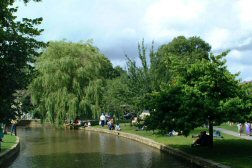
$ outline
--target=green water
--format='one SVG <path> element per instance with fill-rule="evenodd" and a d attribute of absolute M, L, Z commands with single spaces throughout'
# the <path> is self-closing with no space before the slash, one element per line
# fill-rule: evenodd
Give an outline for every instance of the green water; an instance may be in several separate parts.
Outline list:
<path fill-rule="evenodd" d="M 160 168 L 165 167 L 178 168 L 189 167 L 189 166 L 158 150 L 134 141 L 119 137 L 102 133 L 98 133 L 81 130 L 58 130 L 41 128 L 33 129 L 24 129 L 18 129 L 18 136 L 20 137 L 21 145 L 20 154 L 10 167 L 13 168 L 67 168 L 117 168 Z"/>

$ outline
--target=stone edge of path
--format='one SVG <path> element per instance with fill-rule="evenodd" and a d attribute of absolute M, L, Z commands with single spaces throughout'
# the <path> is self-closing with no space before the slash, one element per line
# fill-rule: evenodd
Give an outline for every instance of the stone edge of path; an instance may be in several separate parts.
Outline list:
<path fill-rule="evenodd" d="M 15 144 L 9 149 L 0 154 L 0 166 L 1 168 L 8 167 L 16 158 L 20 150 L 20 142 L 19 137 L 16 137 L 16 144 Z"/>
<path fill-rule="evenodd" d="M 115 131 L 102 129 L 98 128 L 86 127 L 85 130 L 99 132 L 106 133 L 110 134 L 115 135 L 129 139 L 134 140 L 147 145 L 158 149 L 174 156 L 178 158 L 179 159 L 181 159 L 194 165 L 206 168 L 230 168 L 230 167 L 213 161 L 196 156 L 191 155 L 182 151 L 178 149 L 173 148 L 160 143 L 154 141 L 148 138 L 132 134 L 119 131 Z"/>

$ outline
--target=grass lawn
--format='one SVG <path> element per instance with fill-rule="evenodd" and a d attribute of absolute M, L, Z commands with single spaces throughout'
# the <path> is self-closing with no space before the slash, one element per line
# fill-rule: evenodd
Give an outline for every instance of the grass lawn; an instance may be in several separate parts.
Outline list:
<path fill-rule="evenodd" d="M 177 148 L 190 154 L 196 155 L 208 159 L 213 160 L 217 162 L 237 168 L 251 168 L 252 164 L 252 141 L 245 140 L 222 133 L 224 137 L 223 139 L 214 139 L 214 145 L 213 149 L 206 147 L 191 147 L 192 141 L 196 139 L 191 136 L 197 134 L 202 130 L 207 128 L 198 128 L 192 131 L 191 135 L 187 137 L 181 136 L 172 136 L 162 135 L 155 133 L 151 131 L 136 131 L 136 127 L 132 127 L 128 124 L 123 124 L 122 122 L 121 127 L 123 132 L 126 132 L 139 135 L 145 137 L 152 139 L 156 141 L 172 147 Z M 94 127 L 100 128 L 100 126 L 96 126 Z"/>
<path fill-rule="evenodd" d="M 3 141 L 5 142 L 1 142 L 1 152 L 0 153 L 4 152 L 5 150 L 10 149 L 15 143 L 16 145 L 16 137 L 14 136 L 12 136 L 8 134 L 6 135 L 4 135 Z"/>
<path fill-rule="evenodd" d="M 238 130 L 237 123 L 235 123 L 231 125 L 227 123 L 223 123 L 225 124 L 221 124 L 220 126 L 216 126 L 218 127 L 232 131 L 237 132 L 238 134 Z"/>

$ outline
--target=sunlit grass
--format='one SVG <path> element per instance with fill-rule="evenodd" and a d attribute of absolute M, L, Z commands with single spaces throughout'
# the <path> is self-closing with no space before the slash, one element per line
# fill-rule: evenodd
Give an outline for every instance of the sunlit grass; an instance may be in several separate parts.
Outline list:
<path fill-rule="evenodd" d="M 16 144 L 16 136 L 12 136 L 8 134 L 6 135 L 4 135 L 3 141 L 5 142 L 1 142 L 1 152 L 0 153 L 4 152 L 5 150 L 9 149 L 14 145 Z"/>
<path fill-rule="evenodd" d="M 232 131 L 239 133 L 238 132 L 238 130 L 237 123 L 231 123 L 233 124 L 225 123 L 223 124 L 219 125 L 221 126 L 216 126 L 222 128 Z"/>

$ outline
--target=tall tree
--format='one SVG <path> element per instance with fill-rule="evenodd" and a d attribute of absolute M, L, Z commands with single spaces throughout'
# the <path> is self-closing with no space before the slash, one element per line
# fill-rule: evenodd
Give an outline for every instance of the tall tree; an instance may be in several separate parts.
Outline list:
<path fill-rule="evenodd" d="M 125 71 L 123 75 L 118 77 L 107 81 L 106 90 L 104 93 L 103 98 L 103 104 L 104 104 L 103 108 L 104 112 L 108 113 L 112 113 L 119 117 L 123 115 L 125 111 L 129 110 L 129 107 L 132 111 L 134 109 L 133 105 L 131 103 L 131 98 L 130 90 L 128 86 L 125 81 L 127 80 L 127 77 Z"/>
<path fill-rule="evenodd" d="M 91 43 L 73 43 L 62 41 L 57 42 L 50 42 L 48 48 L 43 53 L 36 63 L 36 67 L 38 74 L 29 87 L 33 104 L 38 106 L 42 119 L 45 119 L 57 125 L 62 125 L 65 119 L 73 119 L 78 116 L 88 119 L 95 118 L 100 114 L 101 108 L 103 88 L 105 85 L 105 81 L 113 72 L 112 64 L 110 62 L 105 56 L 100 53 L 98 49 L 94 47 Z"/>
<path fill-rule="evenodd" d="M 13 6 L 14 0 L 1 0 L 0 3 L 0 82 L 0 118 L 9 118 L 15 114 L 13 109 L 11 109 L 11 105 L 14 99 L 13 93 L 18 89 L 22 89 L 26 87 L 29 80 L 30 71 L 34 68 L 30 65 L 34 62 L 34 58 L 39 54 L 38 49 L 44 47 L 44 43 L 35 39 L 35 37 L 40 35 L 43 30 L 36 28 L 36 26 L 40 25 L 42 21 L 42 18 L 32 19 L 25 18 L 21 21 L 17 21 L 15 14 L 18 8 Z"/>
<path fill-rule="evenodd" d="M 139 42 L 138 46 L 138 50 L 139 58 L 141 61 L 141 66 L 137 65 L 135 60 L 132 60 L 128 58 L 127 67 L 127 73 L 128 77 L 126 81 L 125 82 L 128 86 L 132 102 L 129 102 L 138 108 L 135 108 L 141 110 L 146 107 L 145 106 L 144 100 L 145 96 L 154 91 L 159 91 L 162 84 L 163 83 L 167 82 L 170 78 L 170 74 L 169 72 L 164 70 L 166 68 L 165 67 L 162 61 L 163 58 L 159 57 L 159 56 L 154 50 L 154 42 L 152 42 L 152 45 L 150 51 L 147 51 L 147 48 L 144 43 L 143 39 L 141 45 Z"/>
<path fill-rule="evenodd" d="M 191 49 L 182 37 L 182 42 L 180 45 L 175 38 L 176 44 L 180 47 L 169 50 L 170 46 L 174 46 L 173 41 L 165 47 L 169 48 L 165 51 L 164 52 L 165 45 L 161 49 L 160 53 L 162 53 L 167 61 L 167 69 L 172 71 L 172 80 L 164 86 L 160 92 L 154 93 L 151 99 L 151 104 L 154 109 L 149 120 L 156 123 L 156 128 L 166 131 L 170 131 L 174 129 L 182 131 L 184 135 L 188 135 L 191 130 L 204 124 L 208 124 L 211 141 L 213 136 L 213 125 L 222 123 L 229 120 L 236 121 L 242 121 L 244 117 L 248 114 L 249 109 L 248 102 L 242 89 L 239 80 L 237 80 L 237 74 L 232 74 L 227 70 L 225 57 L 228 53 L 228 51 L 216 56 L 208 53 L 210 48 L 207 44 L 201 40 L 195 40 L 206 45 L 194 45 Z M 201 49 L 194 46 L 203 46 Z M 195 41 L 194 37 L 189 39 Z"/>
<path fill-rule="evenodd" d="M 182 111 L 186 117 L 183 118 L 187 124 L 190 120 L 190 124 L 184 125 L 192 129 L 201 125 L 208 120 L 209 132 L 211 139 L 211 146 L 213 141 L 213 126 L 214 124 L 218 125 L 231 119 L 234 121 L 241 121 L 241 117 L 246 116 L 246 111 L 243 92 L 242 88 L 240 87 L 239 80 L 236 79 L 237 75 L 235 74 L 231 74 L 227 69 L 225 65 L 225 60 L 223 60 L 227 53 L 226 51 L 220 55 L 216 56 L 211 55 L 209 60 L 202 60 L 195 63 L 189 66 L 187 70 L 187 74 L 178 81 L 182 83 L 183 102 L 180 111 Z M 232 106 L 225 106 L 226 104 L 232 102 Z M 229 110 L 231 107 L 233 110 Z"/>

